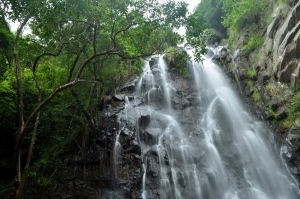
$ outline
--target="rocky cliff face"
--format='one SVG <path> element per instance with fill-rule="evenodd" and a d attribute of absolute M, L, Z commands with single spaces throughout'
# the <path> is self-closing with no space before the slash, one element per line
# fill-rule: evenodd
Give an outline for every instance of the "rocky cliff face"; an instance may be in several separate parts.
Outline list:
<path fill-rule="evenodd" d="M 293 99 L 297 93 L 299 88 L 300 68 L 300 0 L 295 5 L 291 6 L 287 5 L 280 5 L 275 8 L 271 17 L 270 23 L 264 32 L 264 43 L 257 53 L 252 53 L 245 55 L 236 55 L 236 52 L 243 47 L 245 38 L 247 34 L 245 33 L 240 35 L 236 50 L 235 55 L 229 55 L 225 58 L 218 61 L 227 68 L 231 75 L 237 82 L 243 94 L 249 97 L 249 101 L 255 108 L 254 112 L 268 122 L 270 126 L 274 129 L 278 136 L 287 146 L 283 152 L 294 172 L 298 177 L 300 174 L 300 141 L 300 121 L 298 117 L 292 117 L 290 111 L 290 107 L 294 104 Z"/>
<path fill-rule="evenodd" d="M 147 61 L 151 67 L 149 73 L 154 74 L 150 77 L 148 72 L 144 72 L 144 78 L 136 79 L 131 79 L 119 92 L 121 93 L 108 97 L 103 106 L 105 106 L 99 119 L 101 126 L 100 131 L 90 136 L 90 141 L 87 150 L 83 150 L 79 152 L 71 152 L 67 154 L 64 162 L 65 168 L 57 170 L 52 177 L 55 182 L 50 190 L 45 191 L 47 198 L 87 198 L 92 199 L 96 198 L 111 199 L 142 199 L 143 174 L 147 176 L 146 181 L 147 187 L 152 191 L 148 193 L 148 198 L 158 198 L 160 187 L 160 169 L 158 161 L 158 154 L 157 149 L 151 146 L 157 143 L 158 136 L 165 127 L 166 123 L 166 117 L 157 115 L 154 121 L 150 122 L 151 113 L 147 105 L 151 104 L 155 111 L 159 111 L 166 107 L 166 103 L 162 96 L 164 92 L 161 72 L 158 68 L 158 58 L 154 57 Z M 194 115 L 198 113 L 197 106 L 199 103 L 198 98 L 191 84 L 192 79 L 183 76 L 173 72 L 170 77 L 174 87 L 172 92 L 171 107 L 177 112 L 178 118 L 185 130 L 192 131 L 191 124 L 196 122 Z M 155 84 L 154 88 L 148 92 L 149 88 L 153 86 L 151 82 L 153 77 Z M 144 169 L 143 162 L 147 163 L 148 167 Z M 168 166 L 168 158 L 166 155 L 165 160 Z M 29 183 L 30 188 L 35 185 Z M 142 142 L 144 146 L 140 147 Z"/>

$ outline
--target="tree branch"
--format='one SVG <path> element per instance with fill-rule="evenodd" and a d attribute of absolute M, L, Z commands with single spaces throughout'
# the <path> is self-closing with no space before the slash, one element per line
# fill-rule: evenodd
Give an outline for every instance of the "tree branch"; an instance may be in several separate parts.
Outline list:
<path fill-rule="evenodd" d="M 70 82 L 58 87 L 55 91 L 53 91 L 51 95 L 50 95 L 39 104 L 31 114 L 28 118 L 25 124 L 22 133 L 21 131 L 20 139 L 17 140 L 17 147 L 20 147 L 24 138 L 27 133 L 29 129 L 29 127 L 32 121 L 40 110 L 44 108 L 47 104 L 51 102 L 51 100 L 55 97 L 61 92 L 67 89 L 68 88 L 70 88 L 77 84 L 84 68 L 94 59 L 100 56 L 110 54 L 115 54 L 113 53 L 117 51 L 112 49 L 104 52 L 100 52 L 95 54 L 89 58 L 84 62 L 83 62 L 78 71 L 73 81 Z"/>
<path fill-rule="evenodd" d="M 79 97 L 72 88 L 70 89 L 71 93 L 80 107 L 81 109 L 81 110 L 85 116 L 88 121 L 88 124 L 93 133 L 96 133 L 97 132 L 97 128 L 96 128 L 92 117 L 87 110 L 86 111 L 80 99 L 79 98 Z"/>
<path fill-rule="evenodd" d="M 63 45 L 61 46 L 59 51 L 57 53 L 53 53 L 47 52 L 43 53 L 35 58 L 33 65 L 33 70 L 34 72 L 37 68 L 38 63 L 41 58 L 45 56 L 54 56 L 52 57 L 59 56 L 61 54 L 64 48 L 65 44 L 61 44 Z"/>

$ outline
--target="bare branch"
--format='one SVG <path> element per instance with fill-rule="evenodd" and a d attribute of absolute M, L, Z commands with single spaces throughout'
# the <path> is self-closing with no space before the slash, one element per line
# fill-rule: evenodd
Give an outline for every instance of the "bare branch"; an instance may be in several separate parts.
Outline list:
<path fill-rule="evenodd" d="M 35 60 L 34 59 L 33 67 L 33 71 L 35 71 L 37 69 L 38 63 L 41 58 L 45 56 L 52 56 L 56 57 L 54 56 L 59 56 L 62 52 L 64 48 L 65 44 L 61 44 L 63 45 L 61 46 L 59 51 L 57 53 L 53 53 L 47 52 L 40 54 L 42 55 L 37 56 Z"/>

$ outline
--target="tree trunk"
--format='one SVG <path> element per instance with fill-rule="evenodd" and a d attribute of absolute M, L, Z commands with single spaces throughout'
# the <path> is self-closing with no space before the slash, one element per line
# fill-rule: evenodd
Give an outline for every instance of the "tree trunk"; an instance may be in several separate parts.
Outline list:
<path fill-rule="evenodd" d="M 20 199 L 22 195 L 24 187 L 28 172 L 31 160 L 32 153 L 34 145 L 35 139 L 37 133 L 38 123 L 39 125 L 40 111 L 37 115 L 34 127 L 32 134 L 29 148 L 26 161 L 25 167 L 24 167 L 20 181 L 20 183 L 17 192 L 16 199 Z"/>

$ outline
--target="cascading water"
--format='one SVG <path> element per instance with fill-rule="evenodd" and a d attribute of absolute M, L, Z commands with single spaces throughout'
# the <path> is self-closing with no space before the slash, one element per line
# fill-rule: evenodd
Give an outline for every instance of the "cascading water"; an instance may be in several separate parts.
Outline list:
<path fill-rule="evenodd" d="M 263 123 L 258 121 L 247 112 L 221 69 L 208 58 L 204 60 L 203 64 L 195 63 L 190 63 L 189 68 L 192 74 L 192 80 L 183 80 L 172 78 L 165 68 L 166 65 L 161 56 L 152 58 L 157 63 L 149 65 L 146 61 L 143 75 L 139 81 L 135 95 L 144 99 L 141 103 L 135 106 L 127 106 L 126 119 L 132 123 L 137 123 L 138 140 L 142 148 L 141 156 L 143 160 L 142 199 L 240 199 L 294 199 L 299 198 L 299 191 L 297 182 L 289 173 L 279 154 L 280 149 L 276 148 L 272 135 Z"/>
<path fill-rule="evenodd" d="M 231 89 L 227 79 L 223 75 L 221 69 L 208 58 L 202 64 L 192 63 L 195 79 L 202 81 L 196 85 L 199 90 L 211 90 L 213 94 L 205 96 L 205 106 L 208 105 L 203 117 L 200 118 L 198 128 L 205 133 L 204 143 L 205 147 L 205 160 L 197 168 L 197 173 L 203 192 L 199 198 L 232 198 L 243 199 L 258 198 L 269 199 L 273 198 L 290 199 L 299 197 L 297 185 L 295 181 L 285 169 L 284 165 L 280 158 L 276 158 L 276 154 L 267 139 L 270 134 L 263 123 L 257 121 L 249 115 L 243 107 L 235 92 Z"/>

